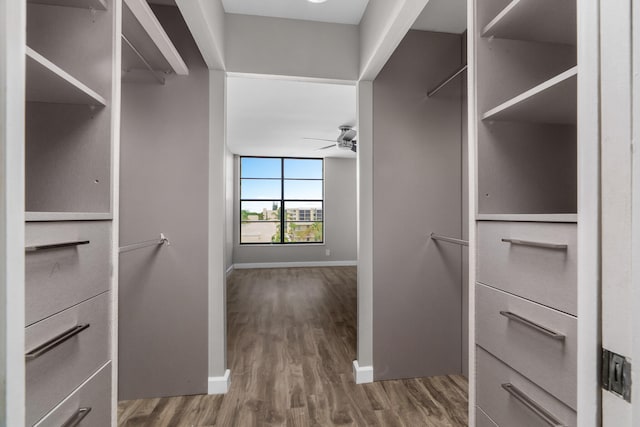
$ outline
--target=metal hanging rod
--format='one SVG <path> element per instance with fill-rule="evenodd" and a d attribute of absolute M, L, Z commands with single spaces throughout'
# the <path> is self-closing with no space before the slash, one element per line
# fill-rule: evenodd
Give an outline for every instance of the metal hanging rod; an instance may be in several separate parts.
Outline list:
<path fill-rule="evenodd" d="M 431 97 L 433 96 L 444 87 L 458 76 L 467 70 L 467 64 L 464 64 L 464 65 L 440 83 L 433 89 L 427 92 L 427 97 Z"/>
<path fill-rule="evenodd" d="M 434 233 L 431 233 L 430 238 L 433 240 L 443 241 L 446 242 L 460 245 L 465 246 L 469 246 L 469 242 L 465 240 L 438 235 Z"/>
<path fill-rule="evenodd" d="M 150 73 L 154 76 L 157 81 L 163 85 L 165 84 L 165 79 L 155 71 L 146 59 L 136 48 L 127 38 L 123 33 L 121 36 L 123 41 L 127 44 L 138 57 L 144 64 Z"/>
<path fill-rule="evenodd" d="M 122 253 L 136 250 L 152 246 L 171 245 L 169 240 L 162 232 L 159 239 L 150 240 L 124 246 L 119 248 L 119 253 Z"/>

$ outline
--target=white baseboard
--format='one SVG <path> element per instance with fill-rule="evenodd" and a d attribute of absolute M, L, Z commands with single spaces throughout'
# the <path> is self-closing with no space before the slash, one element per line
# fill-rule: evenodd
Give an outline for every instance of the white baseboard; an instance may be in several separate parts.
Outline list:
<path fill-rule="evenodd" d="M 208 377 L 208 395 L 225 394 L 228 392 L 230 385 L 230 371 L 231 370 L 227 369 L 224 375 L 219 377 Z"/>
<path fill-rule="evenodd" d="M 226 277 L 227 277 L 232 273 L 234 269 L 234 265 L 232 264 L 226 271 Z"/>
<path fill-rule="evenodd" d="M 306 262 L 282 262 L 260 263 L 237 263 L 233 265 L 233 269 L 248 269 L 271 268 L 284 268 L 307 267 L 327 267 L 350 266 L 357 266 L 357 261 L 310 261 Z"/>
<path fill-rule="evenodd" d="M 358 361 L 354 359 L 353 364 L 353 369 L 354 379 L 356 384 L 361 384 L 372 383 L 374 380 L 373 370 L 373 366 L 366 366 L 360 367 Z"/>

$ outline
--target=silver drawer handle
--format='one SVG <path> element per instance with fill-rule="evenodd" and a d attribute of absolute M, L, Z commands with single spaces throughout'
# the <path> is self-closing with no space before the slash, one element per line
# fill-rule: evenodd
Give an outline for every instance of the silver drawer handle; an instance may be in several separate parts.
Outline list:
<path fill-rule="evenodd" d="M 90 407 L 84 407 L 79 409 L 67 421 L 60 426 L 63 427 L 74 427 L 78 426 L 91 411 L 93 409 Z"/>
<path fill-rule="evenodd" d="M 516 239 L 506 238 L 502 238 L 501 241 L 506 243 L 510 243 L 516 245 L 536 247 L 543 248 L 561 250 L 567 250 L 569 245 L 563 244 L 540 242 L 531 241 Z"/>
<path fill-rule="evenodd" d="M 30 246 L 25 247 L 25 252 L 33 252 L 45 250 L 58 249 L 70 247 L 73 247 L 90 244 L 90 240 L 83 240 L 79 241 L 64 242 L 51 244 L 38 245 Z"/>
<path fill-rule="evenodd" d="M 507 311 L 500 311 L 501 315 L 510 319 L 518 322 L 531 328 L 548 336 L 553 339 L 563 341 L 565 340 L 566 336 L 536 323 L 514 313 Z"/>
<path fill-rule="evenodd" d="M 91 326 L 89 324 L 85 324 L 81 325 L 78 325 L 64 332 L 49 340 L 25 354 L 25 360 L 28 361 L 33 360 L 41 356 L 75 336 Z"/>
<path fill-rule="evenodd" d="M 549 425 L 553 427 L 569 427 L 560 421 L 552 414 L 520 390 L 510 383 L 504 383 L 501 387 L 509 393 L 509 394 L 520 402 L 541 419 Z"/>

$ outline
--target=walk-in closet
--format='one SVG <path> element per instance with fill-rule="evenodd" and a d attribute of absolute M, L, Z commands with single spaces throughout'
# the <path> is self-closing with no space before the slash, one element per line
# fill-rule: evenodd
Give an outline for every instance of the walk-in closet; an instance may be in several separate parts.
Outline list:
<path fill-rule="evenodd" d="M 0 426 L 21 427 L 396 425 L 622 427 L 640 426 L 634 370 L 640 357 L 640 152 L 637 148 L 640 115 L 640 11 L 632 0 L 23 0 L 0 0 Z"/>

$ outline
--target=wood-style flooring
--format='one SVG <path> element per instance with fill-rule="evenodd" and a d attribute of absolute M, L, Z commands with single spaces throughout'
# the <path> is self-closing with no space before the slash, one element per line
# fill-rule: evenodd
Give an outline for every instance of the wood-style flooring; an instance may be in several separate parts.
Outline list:
<path fill-rule="evenodd" d="M 379 382 L 362 385 L 354 384 L 351 361 L 356 359 L 356 269 L 352 267 L 263 269 L 234 271 L 228 285 L 228 362 L 232 380 L 229 392 L 222 396 L 189 396 L 120 402 L 119 408 L 119 426 L 128 426 L 409 426 L 467 426 L 467 382 L 461 375 Z"/>

